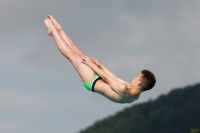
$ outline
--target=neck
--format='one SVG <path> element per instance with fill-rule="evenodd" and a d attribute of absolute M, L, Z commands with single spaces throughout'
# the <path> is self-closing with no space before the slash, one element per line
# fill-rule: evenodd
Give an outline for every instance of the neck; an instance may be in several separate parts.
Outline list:
<path fill-rule="evenodd" d="M 129 84 L 128 89 L 129 89 L 129 93 L 132 95 L 134 95 L 142 92 L 142 88 L 140 86 L 136 85 Z"/>

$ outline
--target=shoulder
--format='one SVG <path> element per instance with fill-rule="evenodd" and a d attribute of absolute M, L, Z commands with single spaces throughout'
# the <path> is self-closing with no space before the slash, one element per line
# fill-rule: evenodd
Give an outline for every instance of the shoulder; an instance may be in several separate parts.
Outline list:
<path fill-rule="evenodd" d="M 136 88 L 128 88 L 127 93 L 127 99 L 128 97 L 127 103 L 130 103 L 137 100 L 138 99 L 139 99 L 141 92 L 142 91 L 140 91 Z"/>
<path fill-rule="evenodd" d="M 127 84 L 125 83 L 121 83 L 121 88 L 122 92 L 127 93 L 129 92 L 129 88 Z"/>
<path fill-rule="evenodd" d="M 128 83 L 126 86 L 126 92 L 128 97 L 132 97 L 139 98 L 141 92 L 139 88 L 137 87 L 131 87 Z"/>

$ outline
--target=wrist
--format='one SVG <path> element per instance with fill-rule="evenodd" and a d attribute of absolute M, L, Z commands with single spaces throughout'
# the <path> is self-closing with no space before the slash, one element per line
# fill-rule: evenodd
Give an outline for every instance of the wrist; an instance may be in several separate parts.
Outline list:
<path fill-rule="evenodd" d="M 93 63 L 91 63 L 90 66 L 91 68 L 95 68 L 93 67 L 97 66 Z"/>
<path fill-rule="evenodd" d="M 98 66 L 102 69 L 104 69 L 104 66 L 101 64 Z"/>

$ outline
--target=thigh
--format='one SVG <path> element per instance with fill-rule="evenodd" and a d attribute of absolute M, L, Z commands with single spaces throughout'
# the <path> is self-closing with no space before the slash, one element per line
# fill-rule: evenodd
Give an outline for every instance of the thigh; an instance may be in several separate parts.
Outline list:
<path fill-rule="evenodd" d="M 81 64 L 82 58 L 75 52 L 73 52 L 68 58 L 78 73 L 81 78 L 83 82 L 89 82 L 93 79 L 96 74 L 90 67 L 82 63 Z"/>
<path fill-rule="evenodd" d="M 119 101 L 123 98 L 121 96 L 116 93 L 116 92 L 112 90 L 110 86 L 105 82 L 102 80 L 98 80 L 95 85 L 94 87 L 94 91 L 104 96 L 114 102 L 121 102 Z"/>

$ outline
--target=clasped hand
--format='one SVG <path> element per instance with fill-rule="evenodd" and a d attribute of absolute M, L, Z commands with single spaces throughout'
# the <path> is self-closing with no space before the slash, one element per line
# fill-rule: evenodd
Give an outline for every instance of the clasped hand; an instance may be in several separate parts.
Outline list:
<path fill-rule="evenodd" d="M 83 63 L 90 67 L 94 64 L 92 60 L 88 57 L 86 55 L 82 54 L 81 56 L 82 60 L 81 63 Z"/>
<path fill-rule="evenodd" d="M 102 65 L 101 64 L 98 60 L 94 58 L 90 58 L 87 56 L 83 54 L 81 56 L 82 60 L 81 63 L 83 63 L 90 67 L 92 67 L 93 64 L 97 65 L 100 69 Z"/>

